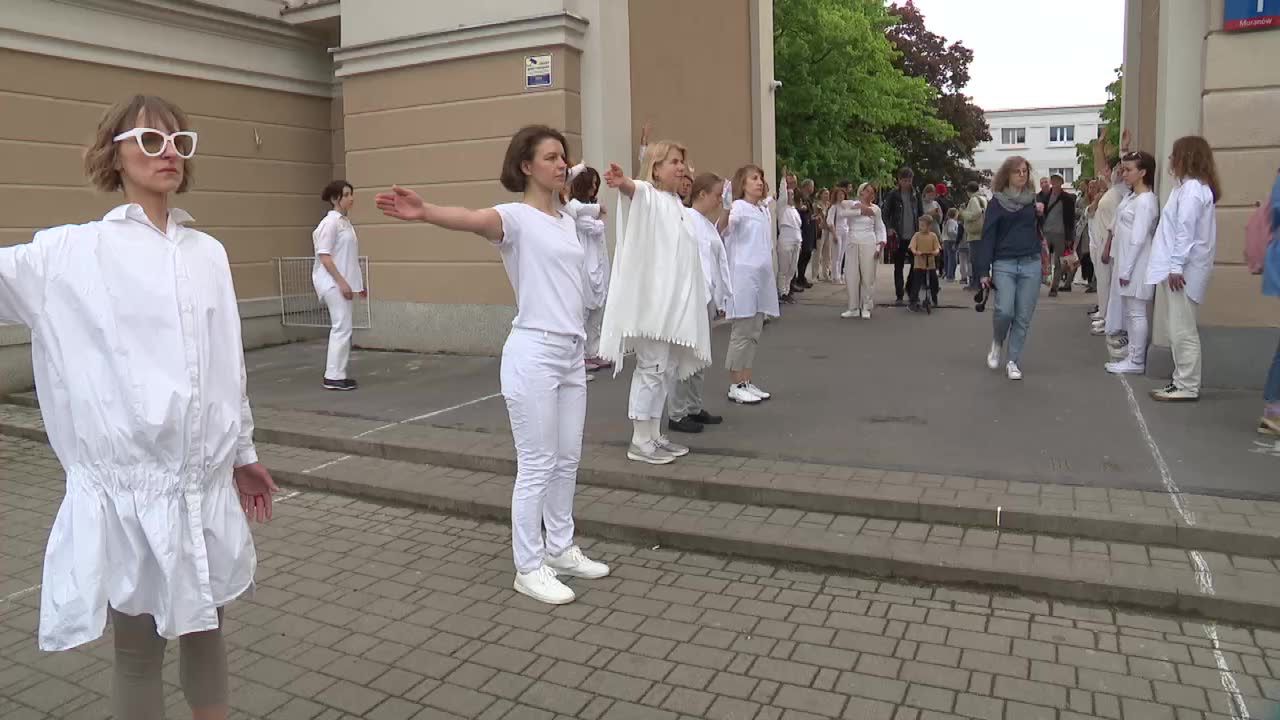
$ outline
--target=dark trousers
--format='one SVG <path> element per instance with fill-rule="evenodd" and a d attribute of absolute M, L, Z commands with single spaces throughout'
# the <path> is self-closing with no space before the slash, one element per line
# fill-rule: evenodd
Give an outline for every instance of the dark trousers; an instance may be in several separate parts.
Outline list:
<path fill-rule="evenodd" d="M 938 297 L 940 288 L 938 271 L 934 269 L 923 269 L 913 268 L 910 276 L 909 291 L 911 305 L 917 304 L 920 289 L 927 284 L 933 306 L 938 306 Z"/>
<path fill-rule="evenodd" d="M 913 261 L 913 255 L 905 249 L 900 249 L 893 253 L 894 277 L 895 296 L 900 303 L 904 298 L 911 265 Z"/>
<path fill-rule="evenodd" d="M 813 254 L 813 247 L 808 243 L 802 243 L 801 250 L 798 259 L 796 280 L 802 283 L 807 282 L 806 275 L 806 270 Z"/>
<path fill-rule="evenodd" d="M 1096 280 L 1094 264 L 1090 253 L 1086 253 L 1081 256 L 1081 266 L 1082 278 L 1091 286 L 1095 285 Z"/>

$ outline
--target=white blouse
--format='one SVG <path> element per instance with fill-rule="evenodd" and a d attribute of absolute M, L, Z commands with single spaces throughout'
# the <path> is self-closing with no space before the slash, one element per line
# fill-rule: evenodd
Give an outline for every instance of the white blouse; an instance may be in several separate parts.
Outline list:
<path fill-rule="evenodd" d="M 718 310 L 727 312 L 728 304 L 733 292 L 731 275 L 724 244 L 719 232 L 709 219 L 700 212 L 692 208 L 686 208 L 685 212 L 694 228 L 698 239 L 702 269 L 706 284 L 708 297 Z"/>
<path fill-rule="evenodd" d="M 827 222 L 829 226 L 833 228 L 834 236 L 839 240 L 847 240 L 849 232 L 849 215 L 840 212 L 840 204 L 834 204 L 827 210 Z"/>
<path fill-rule="evenodd" d="M 849 226 L 849 236 L 853 245 L 877 245 L 884 246 L 887 242 L 887 229 L 883 222 L 880 208 L 874 204 L 870 206 L 873 212 L 871 216 L 863 216 L 861 201 L 851 201 L 845 200 L 837 208 L 838 218 Z"/>
<path fill-rule="evenodd" d="M 1117 285 L 1120 280 L 1130 281 L 1128 285 L 1119 286 L 1120 296 L 1149 300 L 1154 297 L 1154 285 L 1146 283 L 1147 268 L 1159 213 L 1155 192 L 1129 194 L 1121 203 L 1117 212 L 1112 250 L 1116 260 Z"/>
<path fill-rule="evenodd" d="M 578 237 L 584 249 L 584 261 L 588 284 L 586 299 L 586 309 L 593 310 L 604 307 L 607 296 L 611 267 L 606 240 L 606 225 L 600 217 L 601 206 L 597 203 L 585 203 L 571 198 L 565 206 L 566 211 L 575 221 Z"/>
<path fill-rule="evenodd" d="M 504 234 L 497 244 L 507 273 L 516 297 L 517 314 L 513 321 L 513 327 L 585 338 L 586 288 L 585 252 L 578 238 L 573 218 L 561 210 L 555 218 L 525 203 L 514 202 L 494 206 L 501 218 Z"/>
<path fill-rule="evenodd" d="M 43 650 L 65 650 L 102 636 L 109 605 L 126 614 L 152 614 L 160 635 L 167 638 L 218 627 L 216 610 L 252 587 L 257 556 L 232 478 L 232 468 L 256 462 L 251 414 L 246 395 L 240 319 L 226 251 L 212 236 L 182 226 L 192 218 L 182 210 L 172 208 L 165 231 L 153 226 L 138 204 L 116 207 L 100 221 L 39 231 L 31 243 L 0 249 L 0 319 L 31 327 L 33 365 L 43 418 L 53 450 L 66 471 L 66 493 L 51 530 L 45 557 L 38 642 Z"/>
<path fill-rule="evenodd" d="M 1147 274 L 1147 282 L 1153 284 L 1164 282 L 1170 274 L 1179 273 L 1184 276 L 1188 298 L 1199 304 L 1204 302 L 1216 252 L 1216 206 L 1211 188 L 1196 179 L 1186 179 L 1173 190 L 1165 204 L 1153 244 Z"/>
<path fill-rule="evenodd" d="M 359 260 L 358 241 L 352 224 L 348 218 L 336 210 L 330 210 L 313 232 L 313 242 L 316 259 L 313 269 L 313 284 L 319 297 L 337 287 L 337 283 L 329 272 L 319 260 L 320 255 L 330 255 L 338 271 L 346 281 L 353 292 L 358 293 L 365 290 Z"/>
<path fill-rule="evenodd" d="M 732 275 L 733 294 L 726 315 L 731 319 L 750 318 L 761 312 L 770 317 L 779 317 L 779 308 L 774 271 L 774 250 L 770 209 L 766 206 L 754 205 L 740 198 L 732 202 L 725 240 L 725 247 Z"/>

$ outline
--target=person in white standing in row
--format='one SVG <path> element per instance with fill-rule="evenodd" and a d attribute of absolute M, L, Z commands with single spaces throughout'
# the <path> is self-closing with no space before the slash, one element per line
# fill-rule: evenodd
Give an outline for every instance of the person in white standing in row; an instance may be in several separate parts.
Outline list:
<path fill-rule="evenodd" d="M 607 368 L 611 364 L 599 358 L 601 326 L 608 293 L 609 279 L 611 271 L 605 233 L 606 209 L 597 201 L 601 178 L 595 169 L 580 163 L 569 171 L 568 190 L 568 201 L 564 208 L 575 220 L 578 236 L 584 248 L 588 285 L 586 303 L 586 370 L 591 371 Z"/>
<path fill-rule="evenodd" d="M 778 192 L 777 284 L 777 290 L 780 301 L 787 303 L 794 302 L 794 293 L 804 289 L 796 283 L 799 257 L 803 241 L 802 221 L 799 211 L 792 203 L 797 184 L 797 177 L 784 169 Z"/>
<path fill-rule="evenodd" d="M 195 720 L 225 720 L 228 716 L 228 656 L 222 631 L 224 606 L 253 588 L 256 554 L 247 519 L 269 520 L 276 486 L 256 455 L 246 383 L 238 305 L 226 251 L 215 238 L 187 226 L 194 218 L 170 204 L 171 195 L 190 189 L 197 136 L 181 109 L 160 97 L 137 95 L 106 110 L 85 158 L 86 173 L 98 191 L 123 191 L 124 202 L 97 221 L 39 231 L 31 243 L 0 248 L 0 320 L 31 327 L 33 369 L 48 440 L 66 472 L 66 493 L 50 530 L 40 591 L 39 648 L 48 651 L 68 650 L 97 640 L 110 619 L 114 632 L 113 715 L 132 720 L 159 720 L 166 716 L 162 670 L 167 640 L 180 640 L 180 682 Z"/>
<path fill-rule="evenodd" d="M 832 250 L 830 268 L 832 282 L 836 284 L 845 284 L 846 280 L 845 270 L 849 236 L 849 215 L 840 213 L 840 206 L 848 201 L 847 193 L 844 188 L 837 187 L 832 194 L 832 201 L 828 207 L 825 220 L 832 236 Z"/>
<path fill-rule="evenodd" d="M 1205 300 L 1216 251 L 1216 202 L 1220 196 L 1220 186 L 1213 153 L 1207 141 L 1201 136 L 1185 136 L 1174 142 L 1169 160 L 1169 173 L 1179 182 L 1166 201 L 1152 249 L 1145 282 L 1163 287 L 1165 291 L 1168 333 L 1175 367 L 1171 381 L 1166 387 L 1151 391 L 1151 397 L 1157 401 L 1184 402 L 1199 400 L 1201 380 L 1201 350 L 1197 319 L 1199 308 Z"/>
<path fill-rule="evenodd" d="M 561 208 L 560 195 L 566 183 L 567 144 L 562 133 L 549 127 L 537 125 L 524 127 L 512 137 L 504 158 L 500 180 L 506 190 L 523 195 L 521 200 L 478 210 L 428 204 L 416 192 L 398 186 L 376 197 L 377 208 L 390 217 L 480 235 L 496 245 L 515 294 L 517 311 L 501 357 L 501 389 L 506 402 L 517 456 L 517 471 L 512 494 L 512 544 L 516 572 L 513 589 L 546 604 L 563 604 L 575 600 L 575 594 L 558 576 L 597 579 L 609 575 L 608 565 L 588 559 L 574 543 L 573 505 L 586 411 L 586 380 L 584 353 L 587 282 L 582 248 L 573 219 Z"/>
<path fill-rule="evenodd" d="M 710 364 L 710 327 L 706 313 L 707 297 L 701 269 L 698 241 L 678 193 L 686 172 L 686 149 L 674 140 L 649 143 L 638 179 L 629 179 L 615 162 L 605 174 L 605 182 L 631 200 L 628 212 L 619 214 L 618 244 L 615 252 L 609 299 L 605 310 L 601 340 L 601 357 L 615 364 L 616 376 L 628 350 L 634 350 L 635 361 L 627 413 L 633 425 L 632 441 L 626 454 L 629 460 L 652 464 L 669 464 L 690 450 L 667 439 L 660 425 L 666 414 L 666 400 L 673 386 Z"/>
<path fill-rule="evenodd" d="M 764 171 L 758 165 L 750 164 L 737 169 L 731 183 L 726 183 L 722 198 L 725 209 L 729 212 L 728 226 L 724 234 L 726 253 L 730 267 L 734 292 L 730 299 L 727 316 L 731 323 L 730 339 L 726 354 L 726 369 L 730 371 L 731 384 L 728 390 L 728 399 L 738 404 L 755 404 L 770 398 L 770 394 L 753 383 L 754 361 L 766 318 L 779 317 L 779 298 L 775 291 L 774 250 L 772 223 Z"/>
<path fill-rule="evenodd" d="M 324 188 L 321 197 L 333 207 L 312 233 L 315 256 L 312 278 L 317 295 L 325 303 L 330 315 L 331 325 L 323 387 L 330 390 L 345 391 L 356 390 L 359 384 L 347 374 L 352 334 L 354 297 L 366 295 L 359 259 L 358 239 L 348 216 L 355 200 L 353 186 L 344 180 L 335 180 Z"/>
<path fill-rule="evenodd" d="M 1118 209 L 1112 239 L 1111 254 L 1114 267 L 1112 289 L 1115 294 L 1108 307 L 1107 328 L 1110 334 L 1126 333 L 1128 339 L 1127 352 L 1123 358 L 1106 364 L 1106 370 L 1113 374 L 1141 374 L 1145 372 L 1154 286 L 1146 283 L 1148 263 L 1159 214 L 1158 200 L 1151 186 L 1156 174 L 1154 157 L 1145 152 L 1131 152 L 1122 157 L 1122 172 L 1126 184 L 1134 190 L 1123 199 Z"/>
<path fill-rule="evenodd" d="M 727 226 L 727 213 L 720 208 L 724 179 L 713 173 L 703 173 L 693 180 L 690 191 L 691 206 L 685 210 L 698 238 L 702 270 L 709 300 L 707 308 L 709 324 L 725 312 L 732 294 L 732 282 L 720 228 Z M 687 433 L 701 433 L 704 425 L 716 425 L 723 422 L 723 418 L 708 412 L 705 408 L 703 391 L 706 367 L 676 384 L 668 402 L 668 430 Z"/>
<path fill-rule="evenodd" d="M 887 241 L 887 229 L 883 221 L 880 208 L 874 201 L 878 190 L 872 183 L 864 183 L 858 187 L 858 200 L 844 202 L 838 209 L 838 223 L 842 220 L 849 226 L 849 242 L 847 255 L 848 271 L 846 275 L 847 284 L 848 308 L 840 317 L 870 319 L 874 305 L 874 292 L 877 264 Z"/>

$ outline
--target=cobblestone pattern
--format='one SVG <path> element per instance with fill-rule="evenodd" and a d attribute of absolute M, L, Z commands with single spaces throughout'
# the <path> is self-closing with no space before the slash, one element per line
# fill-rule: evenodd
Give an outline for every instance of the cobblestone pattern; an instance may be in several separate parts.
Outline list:
<path fill-rule="evenodd" d="M 513 593 L 507 527 L 306 491 L 279 504 L 275 522 L 257 529 L 260 557 L 258 593 L 228 609 L 235 716 L 281 720 L 401 719 L 804 720 L 827 717 L 866 720 L 1165 718 L 1180 720 L 1227 720 L 1233 709 L 1201 622 L 947 587 L 909 585 L 654 548 L 582 540 L 589 553 L 614 565 L 613 577 L 574 584 L 581 597 L 571 605 L 550 609 Z M 47 447 L 5 438 L 0 445 L 0 716 L 8 720 L 103 717 L 110 680 L 110 638 L 75 651 L 45 655 L 34 647 L 38 592 L 23 592 L 39 581 L 42 544 L 61 492 L 62 476 Z M 1221 653 L 1254 719 L 1280 710 L 1280 632 L 1218 625 Z M 176 686 L 176 653 L 169 653 L 170 718 L 189 717 Z M 296 450 L 296 463 L 316 459 Z"/>

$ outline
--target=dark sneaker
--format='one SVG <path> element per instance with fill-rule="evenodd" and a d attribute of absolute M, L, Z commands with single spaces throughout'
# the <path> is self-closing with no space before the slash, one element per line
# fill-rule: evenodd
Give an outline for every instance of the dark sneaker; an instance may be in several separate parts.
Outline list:
<path fill-rule="evenodd" d="M 668 428 L 675 432 L 695 434 L 703 432 L 703 426 L 689 417 L 687 417 L 677 420 L 672 419 L 668 421 Z"/>
<path fill-rule="evenodd" d="M 710 414 L 704 409 L 693 415 L 689 416 L 689 419 L 704 425 L 717 425 L 723 423 L 723 417 Z"/>
<path fill-rule="evenodd" d="M 357 389 L 358 383 L 352 379 L 334 380 L 325 378 L 323 382 L 323 387 L 328 390 L 343 391 L 349 391 Z"/>

